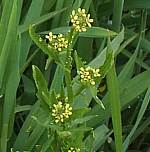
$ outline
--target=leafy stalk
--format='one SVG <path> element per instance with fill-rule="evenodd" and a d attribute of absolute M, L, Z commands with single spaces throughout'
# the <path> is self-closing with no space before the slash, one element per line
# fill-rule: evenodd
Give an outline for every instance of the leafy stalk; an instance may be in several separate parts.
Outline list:
<path fill-rule="evenodd" d="M 65 76 L 65 80 L 67 89 L 68 97 L 69 102 L 72 102 L 73 100 L 73 91 L 72 86 L 71 73 L 71 69 L 72 65 L 71 61 L 72 63 L 71 50 L 71 43 L 74 30 L 72 28 L 69 34 L 68 41 L 69 45 L 67 49 L 66 55 L 65 66 L 67 70 L 64 71 Z"/>

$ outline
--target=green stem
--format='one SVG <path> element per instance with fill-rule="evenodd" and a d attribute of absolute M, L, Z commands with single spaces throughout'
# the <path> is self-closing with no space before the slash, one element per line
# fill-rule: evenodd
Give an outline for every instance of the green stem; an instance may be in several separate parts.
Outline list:
<path fill-rule="evenodd" d="M 107 78 L 108 89 L 109 95 L 110 106 L 111 110 L 113 126 L 114 134 L 115 138 L 115 142 L 116 152 L 122 152 L 123 148 L 122 150 L 122 130 L 121 117 L 120 100 L 119 89 L 118 85 L 118 81 L 115 68 L 115 65 L 114 62 L 111 68 L 108 73 Z"/>
<path fill-rule="evenodd" d="M 120 30 L 121 21 L 123 8 L 124 0 L 114 0 L 113 14 L 113 18 L 112 22 L 113 26 L 113 30 L 115 30 L 117 32 L 121 31 Z"/>
<path fill-rule="evenodd" d="M 122 140 L 122 129 L 121 116 L 120 99 L 119 88 L 118 83 L 118 79 L 116 74 L 115 63 L 113 63 L 113 65 L 109 72 L 108 73 L 107 77 L 108 85 L 109 96 L 111 112 L 112 116 L 113 127 L 115 139 L 115 142 L 116 152 L 121 152 L 123 151 Z M 122 14 L 123 10 L 124 0 L 114 0 L 113 15 L 112 26 L 114 31 L 118 32 L 120 31 L 121 23 Z"/>
<path fill-rule="evenodd" d="M 72 28 L 69 34 L 68 41 L 69 45 L 67 50 L 66 57 L 65 66 L 67 70 L 66 69 L 64 73 L 65 75 L 65 80 L 67 89 L 68 97 L 68 101 L 71 103 L 73 100 L 73 91 L 72 87 L 71 72 L 71 65 L 72 67 L 71 60 L 72 60 L 71 57 L 72 59 L 71 54 L 71 43 L 74 30 Z"/>

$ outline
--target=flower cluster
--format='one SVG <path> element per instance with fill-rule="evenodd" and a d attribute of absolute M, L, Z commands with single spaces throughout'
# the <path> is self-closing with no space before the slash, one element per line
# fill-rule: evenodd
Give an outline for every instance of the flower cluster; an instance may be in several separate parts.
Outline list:
<path fill-rule="evenodd" d="M 81 67 L 79 72 L 81 80 L 81 82 L 88 83 L 92 84 L 90 85 L 95 85 L 95 79 L 96 77 L 100 77 L 101 76 L 99 72 L 101 71 L 99 69 L 95 69 L 88 66 L 89 67 L 85 68 Z"/>
<path fill-rule="evenodd" d="M 53 104 L 52 115 L 53 117 L 54 115 L 55 121 L 56 123 L 60 123 L 59 122 L 63 123 L 65 119 L 66 119 L 70 118 L 68 117 L 72 115 L 72 108 L 68 103 L 64 103 L 60 101 L 59 100 L 57 104 Z"/>
<path fill-rule="evenodd" d="M 93 19 L 90 19 L 90 14 L 86 14 L 85 9 L 78 8 L 78 9 L 77 11 L 73 10 L 72 13 L 71 18 L 71 22 L 75 30 L 75 31 L 80 32 L 85 32 L 87 29 L 87 27 L 91 27 L 91 23 L 93 22 Z"/>
<path fill-rule="evenodd" d="M 80 149 L 79 148 L 75 148 L 71 147 L 68 151 L 69 152 L 80 152 Z"/>
<path fill-rule="evenodd" d="M 68 46 L 68 40 L 67 39 L 63 34 L 55 35 L 51 32 L 47 35 L 46 34 L 46 39 L 48 39 L 49 43 L 48 42 L 48 47 L 53 48 L 60 52 L 63 50 L 61 49 L 66 49 Z"/>

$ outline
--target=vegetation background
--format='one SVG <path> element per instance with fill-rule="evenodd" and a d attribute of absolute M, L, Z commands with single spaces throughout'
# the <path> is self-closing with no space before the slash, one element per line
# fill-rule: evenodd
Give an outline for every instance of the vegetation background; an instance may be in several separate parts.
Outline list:
<path fill-rule="evenodd" d="M 87 122 L 87 126 L 92 127 L 96 136 L 93 147 L 95 151 L 112 152 L 116 150 L 118 152 L 122 145 L 122 138 L 124 151 L 133 152 L 150 152 L 150 109 L 149 105 L 150 95 L 150 19 L 150 0 L 0 0 L 0 152 L 5 152 L 16 151 L 23 152 L 27 151 L 38 152 L 48 152 L 49 148 L 49 141 L 46 140 L 45 133 L 45 128 L 35 122 L 31 115 L 38 115 L 39 111 L 37 111 L 38 104 L 36 94 L 36 89 L 32 74 L 32 65 L 38 65 L 48 83 L 48 86 L 54 85 L 57 89 L 59 83 L 52 83 L 54 79 L 58 82 L 62 79 L 61 71 L 56 70 L 56 64 L 52 62 L 46 71 L 45 66 L 47 56 L 33 43 L 29 33 L 29 26 L 35 24 L 37 33 L 45 34 L 49 31 L 62 32 L 70 25 L 69 22 L 71 11 L 80 7 L 86 9 L 94 20 L 93 26 L 100 27 L 105 28 L 99 32 L 94 31 L 85 36 L 80 36 L 75 46 L 75 48 L 80 56 L 89 63 L 94 65 L 102 64 L 104 59 L 103 52 L 107 44 L 107 38 L 106 29 L 109 29 L 119 34 L 113 36 L 111 44 L 115 53 L 115 64 L 108 74 L 102 85 L 109 85 L 104 91 L 99 93 L 106 109 L 104 110 L 96 105 L 92 105 L 92 109 L 88 115 L 94 114 L 99 116 Z M 81 95 L 79 105 L 84 107 L 88 101 L 91 101 L 91 97 L 87 93 L 86 97 Z M 40 115 L 40 119 L 43 120 L 44 116 Z M 109 92 L 111 98 L 108 98 L 108 90 Z M 120 101 L 120 105 L 114 101 Z M 120 121 L 120 115 L 122 119 L 122 125 Z"/>

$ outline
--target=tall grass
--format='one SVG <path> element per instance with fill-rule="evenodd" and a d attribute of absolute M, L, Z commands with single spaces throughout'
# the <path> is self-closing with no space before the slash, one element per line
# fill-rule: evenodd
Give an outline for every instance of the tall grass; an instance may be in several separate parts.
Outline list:
<path fill-rule="evenodd" d="M 72 104 L 73 108 L 77 113 L 72 119 L 73 125 L 77 124 L 74 130 L 76 139 L 74 144 L 80 145 L 82 151 L 92 152 L 101 151 L 110 152 L 114 151 L 119 152 L 124 152 L 128 151 L 137 152 L 150 152 L 149 141 L 149 128 L 150 120 L 149 116 L 150 84 L 150 41 L 149 30 L 150 24 L 149 20 L 150 16 L 150 0 L 103 0 L 99 1 L 89 0 L 32 0 L 28 1 L 18 0 L 1 0 L 0 3 L 0 98 L 0 152 L 23 152 L 27 151 L 36 152 L 63 151 L 58 144 L 64 145 L 58 140 L 56 140 L 56 134 L 52 133 L 61 129 L 57 126 L 52 126 L 49 122 L 49 116 L 52 114 L 47 115 L 47 104 L 51 101 L 56 101 L 55 94 L 63 94 L 67 95 Z M 93 26 L 86 31 L 88 32 L 79 33 L 75 38 L 72 45 L 68 50 L 68 55 L 62 54 L 61 60 L 71 64 L 72 67 L 64 62 L 59 62 L 58 57 L 52 52 L 49 54 L 43 44 L 39 43 L 38 34 L 44 39 L 45 35 L 52 31 L 56 34 L 63 33 L 67 33 L 70 29 L 70 15 L 73 9 L 78 9 L 79 7 L 84 8 L 89 12 L 94 20 Z M 83 86 L 80 82 L 78 73 L 76 71 L 81 65 L 85 64 L 84 60 L 88 66 L 95 68 L 99 68 L 104 71 L 102 77 L 98 80 L 93 88 Z M 70 48 L 75 51 L 71 54 L 74 61 L 67 60 L 70 55 Z M 38 95 L 43 95 L 43 89 L 45 94 L 40 99 Z M 49 101 L 46 103 L 41 102 L 39 101 Z M 29 29 L 32 25 L 33 29 L 30 28 L 30 34 Z M 32 66 L 34 70 L 32 74 Z M 50 91 L 50 95 L 46 96 Z M 103 88 L 105 89 L 99 92 Z M 56 146 L 56 149 L 52 148 Z"/>

